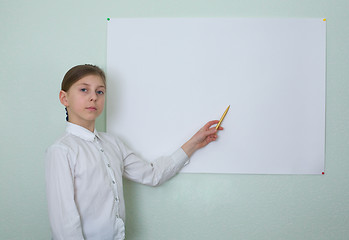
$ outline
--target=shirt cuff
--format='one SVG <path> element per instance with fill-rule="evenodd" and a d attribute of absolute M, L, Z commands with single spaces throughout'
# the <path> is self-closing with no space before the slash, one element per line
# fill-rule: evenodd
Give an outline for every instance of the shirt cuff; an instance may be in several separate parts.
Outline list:
<path fill-rule="evenodd" d="M 190 160 L 186 153 L 185 152 L 182 148 L 180 148 L 174 152 L 171 156 L 171 158 L 175 161 L 173 162 L 180 164 L 178 165 L 182 165 L 182 167 L 187 165 L 188 163 L 189 165 Z"/>

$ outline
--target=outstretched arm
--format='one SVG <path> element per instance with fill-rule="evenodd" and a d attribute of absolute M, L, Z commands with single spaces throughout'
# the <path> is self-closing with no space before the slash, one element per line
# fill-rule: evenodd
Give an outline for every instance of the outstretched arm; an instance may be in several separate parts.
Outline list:
<path fill-rule="evenodd" d="M 183 143 L 182 148 L 189 158 L 195 151 L 206 146 L 207 145 L 211 142 L 216 140 L 217 138 L 217 132 L 216 128 L 211 126 L 216 124 L 220 121 L 216 120 L 214 120 L 205 124 L 197 133 L 193 135 L 193 137 L 184 144 Z M 222 130 L 224 129 L 220 126 L 218 130 Z"/>
<path fill-rule="evenodd" d="M 185 166 L 189 159 L 188 158 L 197 150 L 216 140 L 217 136 L 216 134 L 217 130 L 212 126 L 220 122 L 216 120 L 209 122 L 203 127 L 188 141 L 179 149 L 170 156 L 159 158 L 152 162 L 145 161 L 138 157 L 119 140 L 117 138 L 117 144 L 124 157 L 124 170 L 123 175 L 127 178 L 133 181 L 152 186 L 156 186 L 161 184 L 175 175 Z M 218 130 L 224 130 L 221 126 Z"/>

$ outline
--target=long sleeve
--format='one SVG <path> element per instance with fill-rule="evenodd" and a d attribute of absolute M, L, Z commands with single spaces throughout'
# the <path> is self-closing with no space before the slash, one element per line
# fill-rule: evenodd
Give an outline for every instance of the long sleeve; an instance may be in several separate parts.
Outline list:
<path fill-rule="evenodd" d="M 74 177 L 72 167 L 69 161 L 73 156 L 69 156 L 68 149 L 62 146 L 56 145 L 52 145 L 46 152 L 46 160 L 45 164 L 46 176 L 46 189 L 48 204 L 49 219 L 50 219 L 52 234 L 53 239 L 76 240 L 84 239 L 81 226 L 80 217 L 74 198 Z"/>
<path fill-rule="evenodd" d="M 147 185 L 154 186 L 160 185 L 171 178 L 175 175 L 188 163 L 189 159 L 181 147 L 172 154 L 173 155 L 161 157 L 152 162 L 146 161 L 137 156 L 126 146 L 120 142 L 119 143 L 120 149 L 123 154 L 124 160 L 124 172 L 123 174 L 127 179 Z"/>

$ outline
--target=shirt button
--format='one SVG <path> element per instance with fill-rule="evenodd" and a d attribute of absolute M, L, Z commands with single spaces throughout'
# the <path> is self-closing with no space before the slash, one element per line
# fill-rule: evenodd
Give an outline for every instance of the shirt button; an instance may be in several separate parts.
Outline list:
<path fill-rule="evenodd" d="M 107 166 L 110 168 L 110 165 L 109 162 Z"/>
<path fill-rule="evenodd" d="M 115 184 L 116 183 L 113 179 L 112 183 Z"/>
<path fill-rule="evenodd" d="M 104 152 L 104 150 L 102 149 L 99 150 L 102 152 Z"/>

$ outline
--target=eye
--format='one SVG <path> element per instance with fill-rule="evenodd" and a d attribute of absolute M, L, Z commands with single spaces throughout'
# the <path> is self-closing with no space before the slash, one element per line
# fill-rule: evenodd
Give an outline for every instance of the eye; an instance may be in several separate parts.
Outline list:
<path fill-rule="evenodd" d="M 87 92 L 87 89 L 85 88 L 80 89 L 81 92 Z"/>
<path fill-rule="evenodd" d="M 98 91 L 97 92 L 98 95 L 103 95 L 104 93 L 105 92 L 100 90 Z"/>

